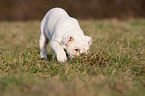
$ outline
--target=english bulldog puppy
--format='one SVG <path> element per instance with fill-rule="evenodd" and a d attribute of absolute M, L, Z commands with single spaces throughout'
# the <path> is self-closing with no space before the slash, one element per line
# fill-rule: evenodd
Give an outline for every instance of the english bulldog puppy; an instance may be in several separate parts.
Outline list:
<path fill-rule="evenodd" d="M 50 10 L 49 10 L 42 20 L 40 26 L 41 33 L 40 34 L 39 44 L 40 48 L 40 52 L 41 58 L 46 58 L 47 60 L 47 52 L 46 47 L 49 39 L 50 43 L 50 46 L 51 50 L 55 53 L 59 62 L 63 62 L 67 60 L 67 57 L 65 51 L 65 49 L 67 53 L 70 57 L 74 57 L 75 55 L 79 55 L 84 53 L 87 54 L 90 46 L 92 42 L 92 38 L 88 36 L 85 36 L 82 30 L 79 25 L 78 21 L 74 18 L 70 17 L 64 9 L 60 8 L 54 8 Z"/>

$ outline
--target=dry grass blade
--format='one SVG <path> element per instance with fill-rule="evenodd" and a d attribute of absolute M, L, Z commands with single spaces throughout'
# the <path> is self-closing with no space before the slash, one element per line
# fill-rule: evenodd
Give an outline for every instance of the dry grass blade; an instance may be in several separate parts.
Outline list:
<path fill-rule="evenodd" d="M 110 88 L 119 92 L 126 93 L 129 91 L 127 89 L 123 84 L 114 82 L 113 83 L 109 83 L 109 86 Z"/>

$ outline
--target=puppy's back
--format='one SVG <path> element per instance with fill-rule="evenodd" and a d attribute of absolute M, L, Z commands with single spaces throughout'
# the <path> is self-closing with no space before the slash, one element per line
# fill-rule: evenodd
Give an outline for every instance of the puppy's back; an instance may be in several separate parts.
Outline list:
<path fill-rule="evenodd" d="M 65 10 L 61 8 L 54 8 L 50 10 L 49 10 L 45 16 L 44 18 L 51 19 L 55 20 L 52 18 L 58 19 L 62 17 L 68 17 L 69 16 Z"/>

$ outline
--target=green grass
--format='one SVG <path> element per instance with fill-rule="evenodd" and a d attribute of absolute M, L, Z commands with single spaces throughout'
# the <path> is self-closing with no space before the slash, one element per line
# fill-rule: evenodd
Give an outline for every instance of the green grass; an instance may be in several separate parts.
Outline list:
<path fill-rule="evenodd" d="M 55 54 L 51 51 L 48 45 L 48 50 L 49 60 L 41 60 L 39 52 L 40 51 L 38 42 L 39 40 L 39 21 L 15 22 L 0 22 L 0 95 L 3 96 L 48 96 L 46 95 L 53 96 L 145 96 L 145 33 L 145 19 L 137 19 L 135 20 L 120 21 L 114 20 L 79 20 L 80 24 L 85 33 L 93 38 L 93 42 L 90 49 L 90 53 L 86 56 L 78 57 L 68 62 L 62 64 L 57 61 Z"/>

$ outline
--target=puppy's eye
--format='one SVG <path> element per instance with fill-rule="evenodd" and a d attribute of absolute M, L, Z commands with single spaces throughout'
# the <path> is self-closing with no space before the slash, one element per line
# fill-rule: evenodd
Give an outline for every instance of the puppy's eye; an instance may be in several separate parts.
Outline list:
<path fill-rule="evenodd" d="M 77 52 L 79 52 L 79 49 L 73 49 Z"/>

